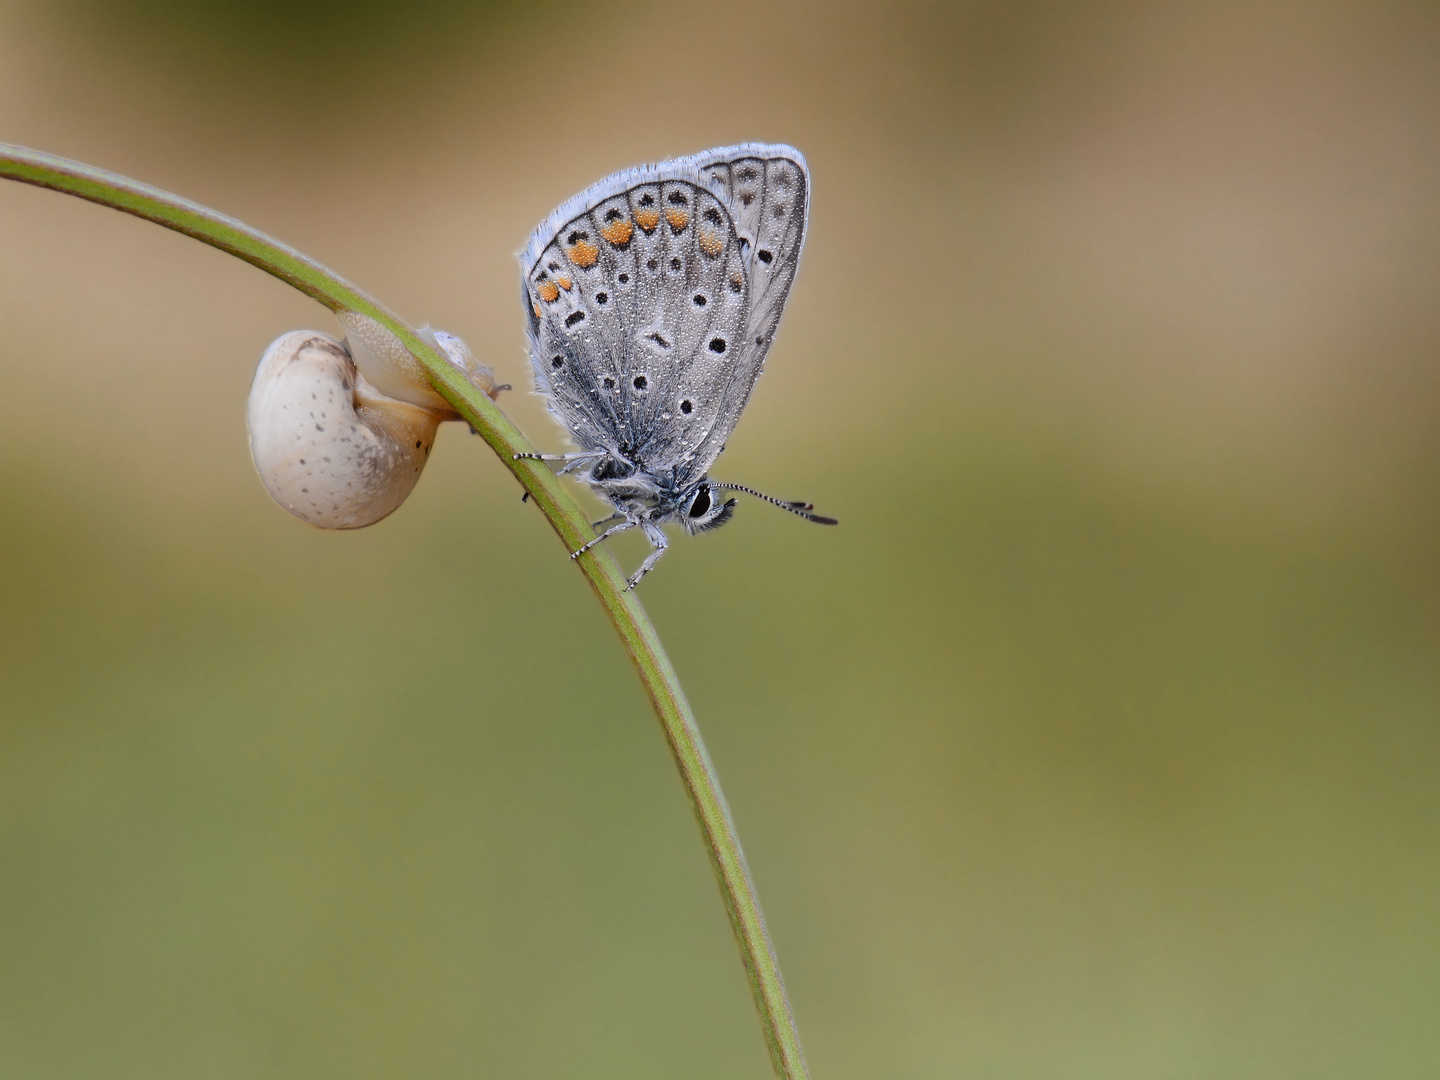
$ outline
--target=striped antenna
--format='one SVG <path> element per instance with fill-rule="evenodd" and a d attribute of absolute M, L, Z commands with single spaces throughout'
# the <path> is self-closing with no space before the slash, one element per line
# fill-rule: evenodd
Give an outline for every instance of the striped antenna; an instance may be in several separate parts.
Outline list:
<path fill-rule="evenodd" d="M 783 501 L 741 485 L 711 482 L 710 486 L 717 489 L 738 491 L 755 497 L 784 509 L 812 522 L 825 525 L 837 525 L 839 520 L 813 513 L 813 504 L 801 501 Z"/>

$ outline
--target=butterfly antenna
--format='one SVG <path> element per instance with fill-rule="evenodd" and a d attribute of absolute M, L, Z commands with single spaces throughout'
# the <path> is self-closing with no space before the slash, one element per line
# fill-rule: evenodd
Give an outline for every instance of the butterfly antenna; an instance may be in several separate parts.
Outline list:
<path fill-rule="evenodd" d="M 801 501 L 786 501 L 777 499 L 741 485 L 711 482 L 711 487 L 724 490 L 730 490 L 742 492 L 777 506 L 805 519 L 822 525 L 837 525 L 839 520 L 813 513 L 813 504 Z"/>

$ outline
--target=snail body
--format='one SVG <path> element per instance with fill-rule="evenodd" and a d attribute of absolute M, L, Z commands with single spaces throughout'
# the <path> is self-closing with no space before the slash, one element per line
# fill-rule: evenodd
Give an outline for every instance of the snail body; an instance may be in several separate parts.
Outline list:
<path fill-rule="evenodd" d="M 296 517 L 320 528 L 353 529 L 376 523 L 397 509 L 417 483 L 442 421 L 460 418 L 450 405 L 432 389 L 418 363 L 394 336 L 372 320 L 349 313 L 340 317 L 349 335 L 348 345 L 317 331 L 296 331 L 281 336 L 264 352 L 252 386 L 247 413 L 252 455 L 264 486 L 275 501 Z M 425 336 L 474 384 L 492 397 L 499 392 L 488 369 L 478 365 L 460 340 L 442 332 L 426 331 Z"/>

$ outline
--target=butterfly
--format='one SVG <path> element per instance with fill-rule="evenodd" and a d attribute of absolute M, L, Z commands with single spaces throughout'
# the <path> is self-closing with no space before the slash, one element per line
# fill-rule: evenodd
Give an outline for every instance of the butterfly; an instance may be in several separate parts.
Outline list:
<path fill-rule="evenodd" d="M 538 392 L 547 398 L 550 412 L 568 429 L 579 451 L 563 455 L 516 455 L 563 463 L 560 473 L 575 472 L 614 507 L 614 514 L 594 525 L 598 536 L 571 554 L 574 559 L 617 532 L 639 527 L 654 549 L 626 585 L 632 589 L 655 565 L 668 547 L 662 525 L 678 521 L 690 535 L 717 528 L 732 518 L 737 501 L 724 492 L 742 491 L 822 525 L 837 521 L 815 514 L 810 503 L 779 500 L 740 485 L 713 481 L 707 474 L 733 431 L 761 373 L 797 270 L 807 224 L 810 178 L 800 151 L 782 144 L 747 143 L 615 173 L 565 202 L 541 223 L 520 256 L 531 360 Z"/>

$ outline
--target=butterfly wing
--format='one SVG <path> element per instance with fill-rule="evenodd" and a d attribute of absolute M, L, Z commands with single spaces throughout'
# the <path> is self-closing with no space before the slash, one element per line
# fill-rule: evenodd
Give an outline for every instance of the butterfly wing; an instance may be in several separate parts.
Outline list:
<path fill-rule="evenodd" d="M 730 378 L 729 367 L 744 338 L 749 310 L 749 289 L 743 249 L 726 203 L 692 167 L 671 163 L 618 173 L 561 206 L 538 230 L 522 256 L 533 365 L 538 387 L 583 450 L 605 451 L 656 475 L 669 487 L 669 475 L 690 470 L 700 438 L 716 425 Z"/>
<path fill-rule="evenodd" d="M 786 300 L 797 271 L 807 224 L 810 183 L 807 165 L 801 152 L 785 144 L 747 143 L 708 151 L 688 159 L 728 201 L 739 236 L 746 242 L 746 269 L 751 293 L 742 350 L 736 357 L 715 426 L 706 434 L 697 453 L 708 469 L 724 446 L 744 410 L 777 331 Z"/>
<path fill-rule="evenodd" d="M 521 257 L 536 385 L 579 446 L 631 462 L 660 487 L 678 492 L 705 473 L 730 434 L 759 374 L 797 265 L 808 198 L 808 178 L 801 155 L 787 147 L 748 144 L 616 174 L 564 203 L 538 227 Z"/>
<path fill-rule="evenodd" d="M 752 278 L 751 339 L 763 336 L 767 347 L 776 329 L 797 270 L 808 217 L 809 175 L 803 155 L 788 145 L 749 143 L 708 151 L 689 159 L 724 195 L 731 205 L 738 233 L 752 246 L 748 256 Z"/>

